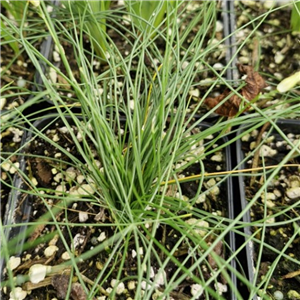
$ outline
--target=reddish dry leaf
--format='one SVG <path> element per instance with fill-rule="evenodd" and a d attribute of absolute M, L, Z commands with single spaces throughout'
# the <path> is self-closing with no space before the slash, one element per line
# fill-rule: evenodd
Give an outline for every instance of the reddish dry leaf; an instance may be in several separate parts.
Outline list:
<path fill-rule="evenodd" d="M 65 299 L 68 289 L 70 278 L 70 276 L 62 274 L 63 275 L 54 275 L 52 279 L 52 284 L 57 293 L 57 295 L 56 295 L 58 299 Z"/>
<path fill-rule="evenodd" d="M 71 289 L 71 295 L 70 295 L 73 300 L 87 300 L 87 296 L 83 288 L 80 283 L 73 283 Z"/>
<path fill-rule="evenodd" d="M 246 84 L 241 90 L 240 93 L 246 100 L 251 101 L 256 98 L 263 89 L 267 86 L 263 78 L 258 72 L 254 71 L 252 66 L 245 66 L 238 63 L 238 68 L 241 74 L 246 74 L 247 76 L 245 80 Z M 235 94 L 234 94 L 225 102 L 219 107 L 214 112 L 220 115 L 231 117 L 235 115 L 239 112 L 240 106 L 242 99 Z M 204 102 L 208 107 L 212 109 L 228 96 L 232 92 L 226 89 L 222 94 L 214 98 L 206 98 Z M 247 107 L 243 112 L 248 110 L 251 107 Z"/>

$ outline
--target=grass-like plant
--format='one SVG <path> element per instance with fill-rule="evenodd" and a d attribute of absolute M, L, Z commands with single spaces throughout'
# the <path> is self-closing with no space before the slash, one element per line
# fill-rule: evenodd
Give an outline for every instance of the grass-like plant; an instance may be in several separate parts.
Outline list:
<path fill-rule="evenodd" d="M 291 14 L 291 18 L 290 22 L 292 30 L 298 32 L 300 32 L 300 1 L 295 1 L 294 3 L 293 1 L 293 6 Z"/>
<path fill-rule="evenodd" d="M 63 5 L 68 8 L 69 12 L 76 18 L 78 18 L 78 21 L 82 24 L 84 29 L 87 33 L 90 39 L 96 53 L 100 58 L 106 61 L 107 57 L 107 46 L 106 19 L 111 2 L 102 0 L 98 1 L 85 0 L 81 1 L 62 1 Z"/>
<path fill-rule="evenodd" d="M 235 220 L 197 208 L 194 203 L 201 195 L 201 187 L 208 176 L 224 181 L 231 176 L 231 171 L 217 174 L 207 174 L 203 161 L 205 156 L 219 151 L 240 137 L 231 138 L 229 143 L 221 143 L 220 137 L 225 135 L 231 127 L 233 134 L 241 123 L 247 125 L 249 131 L 258 128 L 268 121 L 273 124 L 276 119 L 292 115 L 299 116 L 299 105 L 295 100 L 298 95 L 292 95 L 291 104 L 286 110 L 277 110 L 276 105 L 263 109 L 254 107 L 255 111 L 250 115 L 238 116 L 230 120 L 221 119 L 208 129 L 197 132 L 197 127 L 210 113 L 195 119 L 197 108 L 193 111 L 188 110 L 191 101 L 190 90 L 195 84 L 195 75 L 200 72 L 199 62 L 205 64 L 206 58 L 214 52 L 218 45 L 205 41 L 212 37 L 217 10 L 215 1 L 204 1 L 190 24 L 181 32 L 181 26 L 187 11 L 184 3 L 174 5 L 174 17 L 167 14 L 165 24 L 170 31 L 156 32 L 165 42 L 165 52 L 161 53 L 151 39 L 142 39 L 133 33 L 132 50 L 125 58 L 113 43 L 106 49 L 110 57 L 108 71 L 98 75 L 93 74 L 93 63 L 82 46 L 82 38 L 86 29 L 81 18 L 78 25 L 75 15 L 69 25 L 78 35 L 69 34 L 58 14 L 54 21 L 41 2 L 41 15 L 56 45 L 65 69 L 65 74 L 46 59 L 21 35 L 25 49 L 38 70 L 42 71 L 37 60 L 42 59 L 68 83 L 79 102 L 82 110 L 81 114 L 73 112 L 45 74 L 41 74 L 45 85 L 45 92 L 53 101 L 56 112 L 52 114 L 55 120 L 61 120 L 69 131 L 71 139 L 81 157 L 81 161 L 53 140 L 49 139 L 45 133 L 50 124 L 41 129 L 35 128 L 32 123 L 41 117 L 35 113 L 28 116 L 18 115 L 29 127 L 32 134 L 60 150 L 67 162 L 51 160 L 57 171 L 65 163 L 78 169 L 87 181 L 95 183 L 94 192 L 83 197 L 56 193 L 54 189 L 37 188 L 24 170 L 18 171 L 30 188 L 22 192 L 43 201 L 48 212 L 36 221 L 29 224 L 29 233 L 45 223 L 53 225 L 53 232 L 43 237 L 43 241 L 49 241 L 56 233 L 70 256 L 70 260 L 56 267 L 61 272 L 68 270 L 77 277 L 88 298 L 107 293 L 102 287 L 113 277 L 119 282 L 135 281 L 136 298 L 150 299 L 155 292 L 161 298 L 170 299 L 175 289 L 188 280 L 202 287 L 191 299 L 197 299 L 202 292 L 206 299 L 225 299 L 211 288 L 221 274 L 238 299 L 243 299 L 229 276 L 232 271 L 250 290 L 257 291 L 256 282 L 250 282 L 237 270 L 233 269 L 230 262 L 243 249 L 243 245 L 234 253 L 227 252 L 226 258 L 212 254 L 219 242 L 226 244 L 225 239 L 230 231 L 241 232 L 246 225 L 242 220 L 245 210 L 240 213 Z M 72 229 L 85 226 L 103 230 L 109 228 L 114 233 L 103 242 L 78 255 L 70 245 L 69 240 L 73 241 Z M 67 219 L 72 204 L 83 201 L 109 213 L 110 223 L 92 222 L 75 223 Z M 76 81 L 66 55 L 60 43 L 61 35 L 73 45 L 81 82 Z M 78 266 L 83 260 L 94 264 L 103 253 L 106 259 L 93 281 L 87 279 Z M 198 181 L 199 187 L 192 199 L 184 199 L 180 183 L 184 180 Z M 171 249 L 156 235 L 160 228 L 180 235 Z M 208 222 L 204 237 L 196 234 L 194 226 L 184 221 L 191 217 Z M 136 273 L 132 275 L 125 273 L 129 249 L 136 252 Z M 214 70 L 211 66 L 206 66 L 214 72 L 217 79 L 208 89 L 203 98 L 220 83 L 238 94 L 224 78 Z M 204 278 L 202 266 L 206 266 L 211 254 L 217 265 L 210 278 Z M 198 164 L 201 172 L 190 178 L 180 178 L 185 169 L 192 164 Z M 4 283 L 12 288 L 28 281 L 26 275 L 20 275 L 16 283 L 13 272 L 9 272 L 9 281 Z M 164 281 L 164 287 L 157 290 L 150 270 L 154 265 Z M 1 254 L 8 259 L 13 253 L 14 241 L 6 241 Z M 82 138 L 81 143 L 71 129 L 72 124 L 76 124 Z M 174 266 L 174 272 L 167 278 L 163 271 L 170 265 Z M 188 249 L 184 260 L 178 254 L 183 244 Z M 144 62 L 145 53 L 153 66 L 153 72 Z M 193 33 L 193 40 L 187 47 L 185 43 L 189 33 Z M 191 148 L 204 147 L 205 152 L 192 153 Z M 65 214 L 65 222 L 56 221 L 57 214 Z M 110 297 L 117 297 L 117 285 L 112 289 Z M 35 245 L 26 241 L 24 248 L 29 249 Z M 100 160 L 102 169 L 96 164 L 95 153 Z M 49 206 L 49 199 L 57 201 L 55 206 Z M 108 14 L 109 21 L 114 22 L 114 15 Z M 133 68 L 135 72 L 134 78 L 128 75 Z M 194 28 L 196 24 L 201 24 L 195 33 Z M 152 283 L 145 290 L 145 282 Z M 67 237 L 61 226 L 67 229 Z M 117 84 L 121 77 L 123 84 Z M 34 155 L 27 153 L 28 158 Z M 211 243 L 206 242 L 209 236 Z"/>
<path fill-rule="evenodd" d="M 149 36 L 155 36 L 160 29 L 161 31 L 161 25 L 163 20 L 166 12 L 170 18 L 170 9 L 168 9 L 168 6 L 174 7 L 176 1 L 126 1 L 127 10 L 131 13 L 131 18 L 136 27 L 145 35 L 149 34 Z"/>
<path fill-rule="evenodd" d="M 24 17 L 24 10 L 26 3 L 25 1 L 1 1 L 1 5 L 11 17 L 13 20 L 18 26 Z M 9 29 L 7 22 L 11 23 L 10 22 L 3 14 L 3 12 L 1 12 L 1 37 L 7 41 L 17 57 L 20 53 L 19 44 L 14 35 Z"/>

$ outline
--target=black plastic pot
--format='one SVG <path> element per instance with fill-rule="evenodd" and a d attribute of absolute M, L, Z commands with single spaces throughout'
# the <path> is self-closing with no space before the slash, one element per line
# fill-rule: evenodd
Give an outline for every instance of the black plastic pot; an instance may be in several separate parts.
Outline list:
<path fill-rule="evenodd" d="M 246 270 L 248 278 L 250 282 L 254 282 L 255 274 L 255 249 L 254 245 L 252 241 L 246 243 L 245 249 L 246 251 L 246 263 L 244 266 Z M 281 120 L 276 121 L 276 125 L 286 134 L 291 133 L 300 135 L 300 120 Z M 245 177 L 241 175 L 238 178 L 240 198 L 241 204 L 241 209 L 244 210 L 248 203 L 246 199 L 245 190 Z M 236 147 L 237 163 L 242 162 L 245 158 L 245 154 L 243 150 L 242 144 L 242 140 L 238 139 L 236 143 Z M 244 227 L 244 243 L 253 233 L 251 227 Z M 250 208 L 243 216 L 243 222 L 250 224 L 251 220 L 250 214 L 251 212 Z M 281 138 L 278 132 L 274 128 L 271 134 L 279 139 Z M 241 127 L 237 133 L 238 136 L 242 134 L 246 127 Z M 239 170 L 246 168 L 244 164 L 239 166 Z M 252 299 L 257 300 L 259 295 L 253 295 Z"/>
<path fill-rule="evenodd" d="M 9 198 L 9 202 L 7 206 L 3 225 L 5 225 L 4 234 L 4 238 L 8 241 L 14 240 L 14 251 L 13 255 L 20 256 L 23 251 L 23 244 L 27 237 L 28 222 L 32 211 L 32 205 L 31 196 L 25 192 L 28 188 L 21 176 L 16 175 L 14 181 L 15 190 L 14 188 L 12 191 Z M 233 198 L 233 191 L 231 178 L 229 178 L 226 183 L 226 189 L 228 218 L 230 219 L 234 219 L 234 209 L 232 200 Z M 234 232 L 230 232 L 226 238 L 226 252 L 229 256 L 234 253 L 236 249 L 235 242 L 235 236 Z M 55 120 L 52 116 L 45 117 L 45 119 L 37 121 L 32 125 L 35 128 L 41 129 L 45 127 Z M 231 170 L 231 157 L 230 148 L 228 147 L 224 149 L 224 155 L 226 158 L 226 170 Z M 27 145 L 34 135 L 31 130 L 23 137 L 22 146 Z M 27 173 L 26 164 L 26 160 L 24 156 L 21 156 L 20 163 L 21 175 L 22 172 Z M 210 127 L 211 125 L 207 123 L 202 123 L 198 126 L 204 130 Z M 232 271 L 231 273 L 231 280 L 235 286 L 237 282 L 236 276 Z M 237 298 L 233 291 L 229 291 L 230 300 L 234 300 Z M 3 256 L 1 259 L 1 275 L 6 264 L 5 263 Z M 230 263 L 232 269 L 236 269 L 237 264 L 234 258 Z M 226 136 L 222 140 L 225 144 L 227 141 Z M 72 119 L 67 117 L 71 125 L 72 123 Z M 57 122 L 61 122 L 58 119 Z"/>

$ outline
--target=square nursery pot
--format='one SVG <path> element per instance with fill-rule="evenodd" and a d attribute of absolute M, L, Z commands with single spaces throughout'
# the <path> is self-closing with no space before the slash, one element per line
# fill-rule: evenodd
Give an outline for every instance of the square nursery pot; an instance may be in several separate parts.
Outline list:
<path fill-rule="evenodd" d="M 22 178 L 33 176 L 36 180 L 36 187 L 45 190 L 51 185 L 55 185 L 57 190 L 60 183 L 61 177 L 52 172 L 53 167 L 48 165 L 48 161 L 42 161 L 38 158 L 25 155 L 20 158 L 21 171 L 15 177 L 15 189 L 11 191 L 9 202 L 6 209 L 4 235 L 7 242 L 14 239 L 14 250 L 9 249 L 9 255 L 21 258 L 21 267 L 12 270 L 14 276 L 28 273 L 28 268 L 24 262 L 26 256 L 31 255 L 32 261 L 40 257 L 46 265 L 44 258 L 49 240 L 43 240 L 43 233 L 51 233 L 53 229 L 46 219 L 43 226 L 29 233 L 27 224 L 47 212 L 46 204 L 31 192 L 27 193 L 28 186 Z M 220 197 L 212 200 L 208 185 L 209 178 L 204 179 L 203 192 L 207 189 L 205 202 L 200 201 L 199 209 L 224 213 L 224 217 L 234 220 L 233 194 L 231 178 L 230 177 L 225 181 L 215 184 L 220 191 Z M 65 142 L 70 140 L 64 123 L 50 116 L 34 123 L 32 127 L 50 133 L 51 138 L 60 132 L 61 136 L 59 138 Z M 26 146 L 23 154 L 27 154 L 32 147 L 35 155 L 44 155 L 44 149 L 49 154 L 57 154 L 58 150 L 42 140 L 37 140 L 30 129 L 22 141 Z M 231 170 L 231 162 L 230 149 L 227 147 L 222 149 L 222 161 L 212 158 L 213 154 L 209 154 L 203 159 L 203 163 L 209 165 L 207 172 Z M 91 245 L 91 241 L 97 239 L 91 226 L 72 227 L 72 236 L 83 235 L 89 240 L 85 240 L 82 247 L 76 251 L 84 251 L 85 245 Z M 235 253 L 235 233 L 230 231 L 221 245 L 223 249 L 219 255 L 226 259 Z M 88 203 L 79 201 L 67 212 L 71 222 L 80 222 L 78 211 L 87 211 L 91 209 Z M 56 243 L 58 247 L 47 264 L 54 266 L 59 265 L 66 250 L 60 238 Z M 220 285 L 228 289 L 222 293 L 222 299 L 237 300 L 236 294 L 224 280 Z M 187 197 L 191 195 L 192 182 L 181 183 L 182 193 Z M 41 288 L 31 290 L 31 297 L 45 295 L 48 290 Z M 49 279 L 51 297 L 57 296 L 54 291 L 59 291 L 58 285 Z M 93 276 L 99 275 L 99 269 L 92 267 L 85 275 L 94 280 Z M 6 280 L 7 270 L 3 256 L 1 262 L 1 277 Z M 236 290 L 237 281 L 235 273 L 228 270 L 229 275 Z M 187 168 L 187 175 L 200 173 L 193 166 Z M 28 248 L 28 240 L 35 244 L 38 239 L 37 235 L 42 240 L 32 249 Z M 48 200 L 52 211 L 55 215 L 55 198 Z M 182 289 L 182 296 L 192 292 L 188 285 Z M 113 234 L 107 225 L 101 229 L 108 236 Z M 236 257 L 229 262 L 232 269 L 237 269 Z M 110 278 L 107 279 L 101 288 L 105 289 L 110 288 Z M 212 125 L 204 123 L 199 125 L 199 130 L 204 130 Z M 84 223 L 100 222 L 92 217 Z M 226 137 L 218 140 L 219 144 L 228 142 Z M 173 240 L 180 232 L 170 238 L 170 243 L 177 243 Z M 30 282 L 21 285 L 25 289 L 30 287 Z M 85 267 L 90 263 L 92 258 L 84 261 Z M 179 299 L 190 299 L 193 295 L 186 296 Z M 73 126 L 72 119 L 67 117 L 69 124 Z M 108 222 L 106 218 L 104 214 L 102 222 Z M 107 255 L 104 251 L 96 255 Z M 26 240 L 27 248 L 23 250 L 24 244 Z M 71 151 L 76 151 L 75 147 L 70 147 Z M 206 299 L 204 294 L 198 299 Z M 218 281 L 223 280 L 219 274 Z M 69 147 L 63 143 L 61 147 Z M 61 227 L 62 232 L 67 228 Z M 76 187 L 79 189 L 84 183 Z M 74 133 L 77 128 L 73 127 Z M 3 298 L 8 296 L 2 294 Z M 135 294 L 130 296 L 134 298 Z"/>
<path fill-rule="evenodd" d="M 300 147 L 292 151 L 294 145 L 299 145 L 300 137 L 300 120 L 278 120 L 275 127 L 259 128 L 249 133 L 245 127 L 241 127 L 237 134 L 242 137 L 237 141 L 236 147 L 238 163 L 244 162 L 238 168 L 243 169 L 249 169 L 253 167 L 253 162 L 257 168 L 267 167 L 263 173 L 262 168 L 256 172 L 254 176 L 249 176 L 250 172 L 239 174 L 239 185 L 241 204 L 242 209 L 247 209 L 242 220 L 250 226 L 244 228 L 244 236 L 246 243 L 247 260 L 246 265 L 249 280 L 257 287 L 257 291 L 250 291 L 250 299 L 257 299 L 264 296 L 268 299 L 298 299 L 300 294 L 300 281 L 299 277 L 300 261 L 299 221 L 300 217 Z M 282 162 L 287 155 L 291 155 L 277 173 L 273 174 L 274 167 Z M 260 145 L 258 152 L 255 158 L 255 151 L 251 150 L 258 141 Z M 269 181 L 265 190 L 261 190 L 262 183 Z M 250 236 L 255 237 L 249 241 Z M 284 133 L 284 138 L 280 132 Z"/>

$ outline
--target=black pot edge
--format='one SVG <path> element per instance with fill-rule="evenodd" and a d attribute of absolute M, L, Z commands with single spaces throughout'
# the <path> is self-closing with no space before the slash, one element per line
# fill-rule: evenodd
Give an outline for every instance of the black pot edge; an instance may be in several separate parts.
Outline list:
<path fill-rule="evenodd" d="M 248 280 L 253 283 L 254 279 L 255 268 L 254 259 L 254 251 L 253 244 L 250 240 L 250 242 L 246 244 L 245 249 L 246 247 L 246 260 L 248 276 Z M 300 120 L 286 119 L 278 119 L 275 124 L 281 129 L 287 129 L 291 127 L 296 130 L 300 131 Z M 245 197 L 244 180 L 244 176 L 238 176 L 239 190 L 241 206 L 242 211 L 247 205 L 247 201 Z M 236 142 L 236 148 L 237 162 L 241 162 L 244 158 L 244 154 L 242 150 L 242 142 L 240 138 Z M 243 219 L 244 222 L 251 223 L 250 211 L 248 211 L 244 214 Z M 244 227 L 244 233 L 246 237 L 252 235 L 250 227 Z M 237 132 L 237 136 L 241 134 L 245 126 L 241 126 Z M 253 300 L 258 300 L 258 295 L 254 295 Z M 245 165 L 241 165 L 238 169 L 243 169 Z"/>
<path fill-rule="evenodd" d="M 13 238 L 19 237 L 16 242 L 18 250 L 15 255 L 18 256 L 22 253 L 22 249 L 26 238 L 26 231 L 31 211 L 30 196 L 28 195 L 20 200 L 24 193 L 18 191 L 19 188 L 26 189 L 27 186 L 24 184 L 22 178 L 16 175 L 14 178 L 14 185 L 18 188 L 10 193 L 8 203 L 5 210 L 5 215 L 3 225 L 8 226 L 6 225 L 13 224 L 24 223 L 27 225 L 12 227 L 6 227 L 4 230 L 4 235 L 7 241 Z M 229 200 L 233 199 L 232 192 L 232 181 L 230 177 L 226 182 L 227 188 L 227 194 L 228 200 L 227 204 L 228 216 L 229 219 L 234 219 L 234 215 L 233 202 Z M 55 120 L 54 115 L 46 115 L 42 120 L 38 120 L 33 123 L 33 128 L 43 127 Z M 230 147 L 225 147 L 226 163 L 226 169 L 231 171 L 231 156 Z M 235 233 L 230 231 L 228 238 L 230 248 L 233 253 L 236 249 L 235 244 Z M 24 145 L 30 141 L 33 135 L 31 131 L 26 131 L 22 139 L 21 145 Z M 24 156 L 21 155 L 19 160 L 20 164 L 20 168 L 24 173 L 26 169 L 26 162 Z M 2 276 L 5 265 L 5 259 L 1 256 L 0 263 L 0 277 Z M 22 215 L 15 214 L 20 201 L 22 201 Z M 202 127 L 206 129 L 212 126 L 212 124 L 205 122 L 199 124 L 200 129 Z M 232 282 L 236 287 L 237 279 L 234 273 L 230 272 Z M 236 270 L 236 261 L 232 259 L 231 267 Z M 231 300 L 237 299 L 232 290 L 230 291 Z M 228 141 L 227 137 L 222 137 L 224 142 Z M 67 119 L 72 117 L 66 116 Z M 57 119 L 58 121 L 62 120 Z"/>
<path fill-rule="evenodd" d="M 236 58 L 237 48 L 236 43 L 236 39 L 235 34 L 231 35 L 235 30 L 235 15 L 234 0 L 223 0 L 223 24 L 224 28 L 223 29 L 224 37 L 229 37 L 225 39 L 225 44 L 227 48 L 226 55 L 226 61 L 229 66 L 226 71 L 226 79 L 230 81 L 235 84 L 239 77 L 239 75 L 236 66 L 237 59 Z"/>

